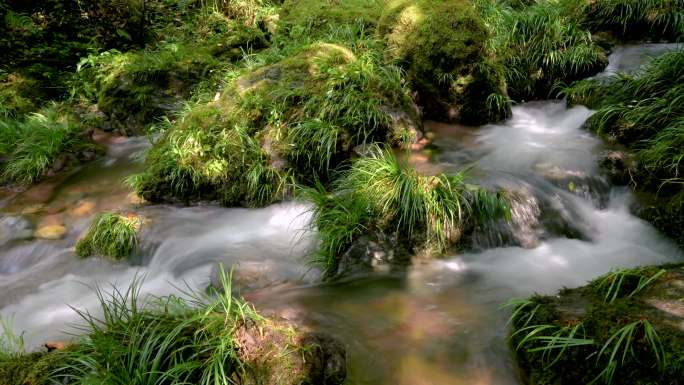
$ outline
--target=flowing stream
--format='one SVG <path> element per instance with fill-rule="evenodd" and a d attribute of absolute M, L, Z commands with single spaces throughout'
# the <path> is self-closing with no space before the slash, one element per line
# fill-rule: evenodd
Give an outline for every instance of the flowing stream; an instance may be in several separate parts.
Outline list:
<path fill-rule="evenodd" d="M 120 178 L 141 170 L 141 159 L 136 154 L 147 146 L 143 138 L 117 139 L 104 159 L 57 179 L 47 181 L 23 193 L 0 199 L 0 316 L 12 320 L 15 332 L 23 332 L 28 346 L 34 348 L 46 341 L 67 338 L 78 318 L 70 306 L 96 311 L 98 302 L 92 287 L 125 289 L 138 277 L 144 277 L 142 292 L 165 295 L 187 287 L 202 291 L 212 280 L 218 262 L 235 269 L 235 283 L 245 297 L 267 314 L 276 314 L 337 336 L 348 348 L 349 384 L 451 385 L 520 384 L 506 342 L 506 311 L 498 307 L 509 298 L 539 293 L 552 293 L 561 288 L 580 285 L 612 269 L 681 260 L 681 252 L 647 223 L 629 213 L 635 197 L 625 188 L 611 187 L 596 165 L 599 154 L 606 149 L 600 140 L 581 128 L 592 112 L 581 106 L 566 109 L 564 102 L 550 101 L 522 104 L 513 108 L 513 117 L 504 123 L 474 129 L 430 122 L 436 136 L 430 156 L 416 154 L 420 167 L 449 171 L 470 165 L 472 176 L 482 184 L 507 188 L 519 197 L 513 207 L 513 222 L 483 230 L 474 237 L 477 250 L 439 260 L 418 262 L 403 272 L 375 272 L 329 284 L 318 284 L 318 272 L 307 264 L 305 255 L 315 242 L 306 230 L 309 219 L 309 206 L 299 203 L 283 203 L 260 209 L 229 209 L 207 206 L 184 208 L 163 205 L 139 206 L 129 195 Z M 116 263 L 96 258 L 78 260 L 73 253 L 73 243 L 99 209 L 131 210 L 145 217 L 142 254 L 132 263 Z M 672 45 L 620 46 L 610 58 L 609 73 L 634 70 L 647 56 L 671 49 Z M 36 227 L 58 224 L 68 229 L 62 240 L 36 240 L 30 236 Z"/>

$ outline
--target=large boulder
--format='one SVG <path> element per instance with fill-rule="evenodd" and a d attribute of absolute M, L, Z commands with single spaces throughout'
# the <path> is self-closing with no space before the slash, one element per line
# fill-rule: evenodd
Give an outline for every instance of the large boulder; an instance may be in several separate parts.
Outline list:
<path fill-rule="evenodd" d="M 420 127 L 415 108 L 402 81 L 399 69 L 379 63 L 379 58 L 365 51 L 357 52 L 343 44 L 315 43 L 300 48 L 292 54 L 256 69 L 246 71 L 228 84 L 222 94 L 215 101 L 195 107 L 177 121 L 155 145 L 147 159 L 147 170 L 136 182 L 137 191 L 148 201 L 175 200 L 183 201 L 218 200 L 227 205 L 261 206 L 281 198 L 293 176 L 303 183 L 327 179 L 330 172 L 353 155 L 354 148 L 369 141 L 397 143 L 406 136 L 415 136 Z"/>
<path fill-rule="evenodd" d="M 456 120 L 468 124 L 478 124 L 504 119 L 511 113 L 505 90 L 505 84 L 502 73 L 490 60 L 485 45 L 490 36 L 481 17 L 468 0 L 392 0 L 387 3 L 378 26 L 378 33 L 386 39 L 391 57 L 400 61 L 405 68 L 408 80 L 419 96 L 419 103 L 429 118 Z"/>

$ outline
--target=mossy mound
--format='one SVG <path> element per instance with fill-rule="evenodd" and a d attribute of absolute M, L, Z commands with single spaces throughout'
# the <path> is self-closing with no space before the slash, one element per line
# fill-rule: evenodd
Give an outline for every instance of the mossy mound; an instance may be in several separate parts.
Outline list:
<path fill-rule="evenodd" d="M 490 36 L 481 17 L 470 2 L 465 0 L 392 0 L 385 6 L 378 28 L 379 34 L 385 37 L 392 57 L 399 60 L 406 69 L 407 79 L 419 95 L 419 103 L 429 118 L 456 120 L 469 124 L 479 124 L 506 118 L 510 112 L 502 73 L 490 61 L 485 45 Z"/>
<path fill-rule="evenodd" d="M 386 0 L 347 0 L 343 1 L 335 0 L 285 0 L 279 14 L 279 28 L 289 30 L 296 26 L 307 27 L 312 32 L 323 32 L 330 28 L 338 28 L 346 24 L 361 22 L 366 27 L 372 30 L 376 27 L 382 13 Z"/>
<path fill-rule="evenodd" d="M 138 235 L 141 225 L 141 219 L 132 215 L 126 216 L 115 213 L 104 212 L 97 215 L 87 231 L 78 241 L 76 245 L 75 251 L 78 256 L 82 258 L 86 258 L 92 255 L 99 255 L 109 257 L 115 259 L 123 259 L 128 258 L 137 251 L 139 242 Z"/>
<path fill-rule="evenodd" d="M 574 289 L 564 289 L 556 296 L 536 296 L 524 301 L 517 301 L 512 318 L 512 332 L 511 343 L 527 383 L 535 385 L 590 384 L 625 384 L 634 385 L 661 384 L 678 385 L 684 378 L 684 265 L 680 264 L 614 271 L 593 281 L 586 286 Z"/>
<path fill-rule="evenodd" d="M 49 385 L 54 384 L 49 375 L 65 364 L 65 355 L 58 351 L 51 352 L 38 352 L 27 354 L 15 354 L 4 356 L 0 356 L 0 384 L 5 385 Z"/>
<path fill-rule="evenodd" d="M 397 68 L 383 65 L 373 50 L 354 52 L 342 44 L 316 43 L 298 48 L 295 52 L 260 68 L 246 71 L 229 82 L 220 97 L 215 101 L 192 108 L 172 126 L 150 152 L 146 171 L 133 182 L 141 196 L 150 201 L 169 200 L 191 201 L 204 200 L 218 200 L 223 204 L 257 206 L 267 204 L 282 197 L 293 177 L 303 182 L 328 178 L 330 172 L 351 155 L 355 146 L 371 141 L 398 142 L 417 126 L 414 109 Z"/>
<path fill-rule="evenodd" d="M 200 43 L 179 42 L 162 44 L 153 50 L 121 52 L 114 50 L 91 56 L 81 61 L 78 82 L 83 95 L 97 100 L 97 106 L 105 116 L 104 126 L 113 129 L 118 129 L 127 134 L 141 133 L 144 124 L 149 124 L 155 119 L 179 109 L 181 102 L 188 98 L 194 86 L 202 80 L 211 79 L 213 72 L 227 66 L 230 62 L 242 57 L 244 50 L 264 48 L 267 43 L 264 32 L 259 29 L 213 16 L 219 19 L 214 33 Z"/>

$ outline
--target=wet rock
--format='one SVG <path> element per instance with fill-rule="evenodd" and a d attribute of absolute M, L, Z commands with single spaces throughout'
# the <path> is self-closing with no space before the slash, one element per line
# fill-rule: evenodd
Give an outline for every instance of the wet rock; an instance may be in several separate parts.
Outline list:
<path fill-rule="evenodd" d="M 241 361 L 245 364 L 245 374 L 241 380 L 243 385 L 293 385 L 306 384 L 335 385 L 342 384 L 346 378 L 346 354 L 344 346 L 329 335 L 322 333 L 310 333 L 294 329 L 292 325 L 283 321 L 268 320 L 264 325 L 250 325 L 239 328 L 236 332 L 235 339 Z"/>
<path fill-rule="evenodd" d="M 394 267 L 406 266 L 410 261 L 410 255 L 408 251 L 400 245 L 396 235 L 389 236 L 382 233 L 375 233 L 377 234 L 368 235 L 361 237 L 355 241 L 343 255 L 340 259 L 336 276 L 352 275 L 358 273 L 362 273 L 370 271 L 383 272 L 390 272 Z"/>
<path fill-rule="evenodd" d="M 608 151 L 601 155 L 599 162 L 600 167 L 602 168 L 607 175 L 611 183 L 618 185 L 628 185 L 632 180 L 632 175 L 634 175 L 634 161 L 632 156 L 625 151 Z"/>
<path fill-rule="evenodd" d="M 42 346 L 46 348 L 48 352 L 55 351 L 61 351 L 66 349 L 69 345 L 67 342 L 59 341 L 49 341 L 45 343 Z"/>
<path fill-rule="evenodd" d="M 472 246 L 478 249 L 498 247 L 515 246 L 530 248 L 536 247 L 541 241 L 559 236 L 577 239 L 590 239 L 591 227 L 577 213 L 577 209 L 573 202 L 557 194 L 546 194 L 546 191 L 534 191 L 530 188 L 523 187 L 507 192 L 507 198 L 511 212 L 511 217 L 510 221 L 501 220 L 476 229 L 471 236 Z"/>
<path fill-rule="evenodd" d="M 39 239 L 54 240 L 62 239 L 66 235 L 67 231 L 66 227 L 59 225 L 50 225 L 41 227 L 34 232 L 34 236 Z"/>
<path fill-rule="evenodd" d="M 266 261 L 242 261 L 233 267 L 232 278 L 231 282 L 235 291 L 240 292 L 248 292 L 265 288 L 279 284 L 284 282 L 284 278 L 275 271 L 275 266 Z M 219 266 L 214 266 L 211 273 L 210 282 L 211 287 L 216 288 L 221 288 L 222 284 L 219 277 Z"/>
<path fill-rule="evenodd" d="M 83 217 L 93 213 L 96 207 L 96 203 L 90 200 L 86 200 L 79 203 L 76 207 L 69 211 L 69 215 L 76 217 Z"/>
<path fill-rule="evenodd" d="M 543 178 L 560 188 L 573 194 L 596 203 L 598 207 L 604 207 L 608 204 L 611 186 L 604 178 L 588 174 L 582 171 L 561 168 L 547 163 L 535 164 L 535 171 L 540 174 Z"/>

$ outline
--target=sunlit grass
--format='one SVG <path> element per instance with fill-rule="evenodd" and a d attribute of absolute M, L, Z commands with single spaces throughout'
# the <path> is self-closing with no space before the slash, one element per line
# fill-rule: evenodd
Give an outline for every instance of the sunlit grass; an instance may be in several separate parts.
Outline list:
<path fill-rule="evenodd" d="M 76 253 L 79 257 L 84 258 L 94 255 L 99 255 L 109 257 L 115 259 L 123 259 L 131 257 L 133 253 L 137 251 L 139 242 L 138 238 L 138 234 L 141 224 L 141 218 L 134 216 L 125 216 L 120 214 L 108 212 L 104 212 L 97 215 L 84 235 L 78 241 L 75 249 Z"/>

